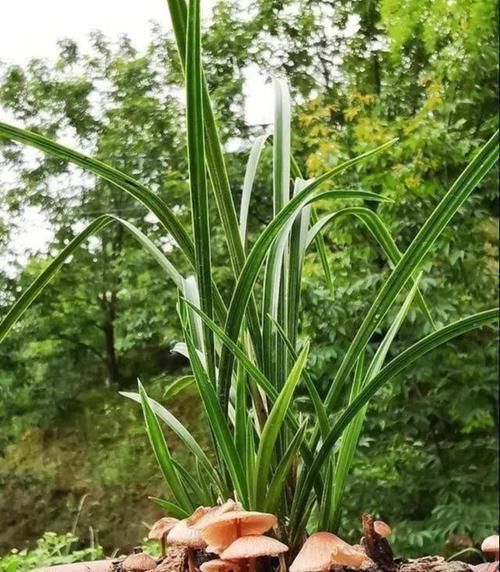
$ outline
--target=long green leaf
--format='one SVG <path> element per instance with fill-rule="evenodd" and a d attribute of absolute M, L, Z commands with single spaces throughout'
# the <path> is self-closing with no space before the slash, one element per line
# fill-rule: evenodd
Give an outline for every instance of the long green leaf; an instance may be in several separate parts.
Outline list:
<path fill-rule="evenodd" d="M 157 497 L 151 497 L 150 495 L 149 499 L 155 504 L 167 512 L 171 516 L 175 518 L 182 519 L 186 518 L 192 513 L 185 510 L 171 502 L 161 498 Z"/>
<path fill-rule="evenodd" d="M 106 215 L 97 218 L 92 222 L 68 244 L 37 278 L 32 283 L 22 294 L 16 301 L 5 316 L 0 324 L 0 342 L 5 338 L 8 332 L 34 301 L 40 294 L 64 263 L 83 242 L 88 238 L 101 230 L 111 222 L 112 218 Z"/>
<path fill-rule="evenodd" d="M 57 143 L 39 134 L 0 122 L 0 136 L 29 145 L 51 155 L 75 164 L 112 184 L 116 187 L 130 194 L 155 215 L 163 226 L 173 237 L 190 262 L 194 264 L 194 250 L 192 241 L 182 225 L 168 206 L 160 197 L 152 192 L 144 185 L 128 175 L 100 161 L 89 157 L 84 154 Z"/>
<path fill-rule="evenodd" d="M 195 508 L 185 489 L 178 474 L 156 416 L 150 404 L 149 399 L 141 383 L 139 381 L 139 391 L 146 427 L 150 442 L 161 471 L 169 488 L 176 500 L 183 509 L 189 511 Z"/>
<path fill-rule="evenodd" d="M 263 317 L 262 322 L 263 331 L 262 336 L 263 345 L 268 351 L 264 352 L 264 358 L 263 367 L 266 374 L 276 387 L 281 387 L 283 382 L 287 375 L 287 366 L 284 354 L 282 342 L 278 339 L 270 323 L 264 317 L 269 314 L 285 327 L 286 316 L 285 312 L 288 283 L 287 273 L 288 265 L 288 238 L 287 233 L 283 233 L 281 237 L 271 245 L 267 259 L 263 292 L 262 313 Z M 273 144 L 273 211 L 274 217 L 290 201 L 290 100 L 287 86 L 285 82 L 275 79 L 273 83 L 274 87 L 274 121 Z"/>
<path fill-rule="evenodd" d="M 163 399 L 167 401 L 171 399 L 177 395 L 181 392 L 189 387 L 194 384 L 194 379 L 192 375 L 185 375 L 177 378 L 168 385 L 163 394 Z"/>
<path fill-rule="evenodd" d="M 236 377 L 235 402 L 234 406 L 235 410 L 234 436 L 234 440 L 236 448 L 239 452 L 241 457 L 245 460 L 246 456 L 247 432 L 247 426 L 246 426 L 249 415 L 247 400 L 247 373 L 242 365 L 239 364 Z"/>
<path fill-rule="evenodd" d="M 418 270 L 419 266 L 435 242 L 456 212 L 497 161 L 498 143 L 498 130 L 476 155 L 458 178 L 427 220 L 402 257 L 388 279 L 379 291 L 347 351 L 330 388 L 326 400 L 327 407 L 331 407 L 339 390 L 342 386 L 356 361 L 383 318 L 394 302 L 401 290 L 414 273 Z"/>
<path fill-rule="evenodd" d="M 245 257 L 242 242 L 240 238 L 238 221 L 226 168 L 221 144 L 206 82 L 202 72 L 202 87 L 203 109 L 205 124 L 206 150 L 206 160 L 219 214 L 221 218 L 230 254 L 230 262 L 237 277 L 243 265 Z M 187 33 L 188 9 L 185 0 L 167 0 L 178 50 L 182 66 L 185 66 L 187 49 L 186 41 Z"/>
<path fill-rule="evenodd" d="M 329 426 L 328 417 L 321 398 L 315 385 L 314 381 L 306 369 L 303 372 L 303 378 L 313 406 L 315 414 L 317 418 L 320 429 L 322 435 L 326 436 Z M 296 363 L 298 356 L 293 345 L 280 325 L 270 317 L 269 318 L 273 323 L 286 346 L 292 360 Z"/>
<path fill-rule="evenodd" d="M 343 497 L 347 481 L 347 477 L 352 464 L 366 414 L 367 406 L 366 404 L 349 425 L 343 434 L 336 466 L 333 496 L 333 510 L 326 516 L 325 529 L 336 530 L 339 524 Z M 376 352 L 366 373 L 365 379 L 355 375 L 355 382 L 352 387 L 349 403 L 352 403 L 359 393 L 364 385 L 380 371 L 385 361 L 388 352 L 396 336 L 408 313 L 418 290 L 419 277 L 415 282 L 383 340 Z"/>
<path fill-rule="evenodd" d="M 352 215 L 358 218 L 366 227 L 378 243 L 392 264 L 396 265 L 402 257 L 401 253 L 389 231 L 378 215 L 373 211 L 364 207 L 347 207 L 338 211 L 325 216 L 316 223 L 309 231 L 307 239 L 308 246 L 327 225 L 336 221 L 340 218 L 348 215 Z M 433 328 L 435 329 L 435 324 L 425 301 L 419 289 L 416 296 L 416 299 L 424 315 Z"/>
<path fill-rule="evenodd" d="M 291 117 L 291 108 L 289 90 L 285 81 L 274 79 L 275 95 L 274 125 L 273 142 L 273 209 L 275 214 L 281 210 L 290 200 L 290 173 L 291 139 L 290 129 Z M 289 245 L 287 239 L 282 246 L 278 239 L 271 248 L 269 259 L 273 260 L 275 248 L 277 252 L 276 267 L 282 267 L 275 283 L 277 296 L 276 300 L 277 306 L 276 320 L 287 329 L 287 314 L 289 278 Z M 276 336 L 271 342 L 276 346 L 276 355 L 271 378 L 277 386 L 281 387 L 288 374 L 288 363 L 284 344 L 280 338 Z M 273 300 L 268 313 L 273 316 Z M 280 454 L 284 453 L 283 443 L 280 443 Z M 265 337 L 263 337 L 263 347 L 268 347 Z M 264 320 L 263 329 L 267 326 Z M 273 353 L 268 351 L 265 355 Z"/>
<path fill-rule="evenodd" d="M 293 463 L 295 459 L 305 436 L 306 423 L 303 423 L 290 442 L 288 447 L 273 473 L 266 495 L 263 510 L 267 512 L 273 513 L 278 509 L 280 498 L 282 498 L 283 489 L 285 485 Z"/>
<path fill-rule="evenodd" d="M 292 224 L 298 212 L 308 203 L 325 198 L 357 198 L 369 200 L 387 200 L 377 194 L 364 191 L 350 190 L 336 190 L 312 196 L 316 188 L 307 185 L 302 192 L 295 196 L 290 201 L 274 218 L 258 238 L 247 259 L 244 267 L 238 279 L 231 301 L 225 327 L 225 331 L 232 340 L 238 338 L 243 316 L 246 310 L 259 271 L 269 250 L 281 232 L 287 233 L 287 225 Z M 221 354 L 219 368 L 219 381 L 221 400 L 224 410 L 227 410 L 229 387 L 232 374 L 233 360 L 231 353 L 223 347 Z M 388 147 L 393 142 L 389 142 L 367 153 L 338 166 L 335 172 L 339 173 L 368 157 Z"/>
<path fill-rule="evenodd" d="M 251 197 L 258 165 L 262 150 L 268 136 L 269 135 L 263 135 L 258 137 L 257 137 L 252 146 L 246 168 L 242 191 L 239 220 L 240 238 L 244 247 L 246 243 L 249 208 Z"/>
<path fill-rule="evenodd" d="M 190 191 L 195 253 L 195 266 L 200 297 L 201 308 L 209 317 L 213 317 L 213 303 L 211 257 L 211 248 L 208 207 L 208 195 L 205 168 L 205 147 L 202 93 L 201 40 L 200 0 L 190 0 L 188 10 L 187 40 L 185 73 L 186 77 L 187 111 L 187 131 L 188 157 L 190 180 Z M 205 328 L 204 337 L 204 350 L 208 371 L 211 378 L 215 377 L 215 352 L 213 334 L 210 329 Z"/>
<path fill-rule="evenodd" d="M 221 144 L 205 77 L 202 69 L 202 88 L 203 110 L 206 144 L 206 158 L 208 170 L 218 210 L 224 230 L 224 234 L 229 248 L 230 261 L 235 277 L 239 275 L 244 264 L 245 254 L 242 241 L 240 237 L 239 226 Z M 181 66 L 185 67 L 188 10 L 185 0 L 167 0 L 178 51 L 181 62 Z M 262 352 L 258 314 L 253 298 L 248 309 L 248 323 L 254 349 L 258 360 L 262 362 Z M 225 403 L 223 409 L 227 410 L 229 404 Z"/>
<path fill-rule="evenodd" d="M 194 437 L 172 413 L 162 405 L 153 399 L 149 397 L 149 403 L 156 416 L 164 422 L 182 441 L 188 449 L 200 463 L 214 485 L 220 488 L 221 484 L 214 467 L 209 459 Z M 139 394 L 134 392 L 120 392 L 120 395 L 140 404 L 142 399 Z"/>
<path fill-rule="evenodd" d="M 235 447 L 231 432 L 218 400 L 213 386 L 208 379 L 206 371 L 200 360 L 190 334 L 184 327 L 184 333 L 193 372 L 208 420 L 210 424 L 218 450 L 231 477 L 233 485 L 243 503 L 247 504 L 248 498 L 245 475 L 243 469 L 242 461 Z"/>
<path fill-rule="evenodd" d="M 262 324 L 263 324 L 262 331 L 263 347 L 268 349 L 265 353 L 264 367 L 264 371 L 276 387 L 282 386 L 277 379 L 277 369 L 280 362 L 278 354 L 277 339 L 271 323 L 266 317 L 270 316 L 279 323 L 278 318 L 280 303 L 286 295 L 282 290 L 284 285 L 284 270 L 283 265 L 288 239 L 288 232 L 283 232 L 271 247 L 266 265 L 264 281 L 264 289 L 262 305 L 263 309 Z M 280 377 L 281 379 L 285 373 L 282 369 Z"/>
<path fill-rule="evenodd" d="M 302 275 L 304 267 L 304 261 L 307 245 L 307 235 L 313 209 L 309 206 L 305 206 L 300 212 L 293 224 L 290 237 L 288 280 L 288 289 L 286 333 L 292 345 L 295 346 L 298 333 Z M 298 180 L 294 189 L 294 195 L 299 193 L 307 182 Z"/>
<path fill-rule="evenodd" d="M 223 330 L 212 321 L 207 318 L 199 309 L 191 305 L 194 310 L 198 312 L 202 320 L 212 328 L 215 334 L 230 350 L 249 374 L 263 390 L 270 399 L 272 403 L 275 403 L 278 397 L 278 393 L 267 378 L 247 356 L 240 346 L 232 341 Z M 290 426 L 290 430 L 297 431 L 300 425 L 293 411 L 290 407 L 286 412 L 286 418 Z M 306 443 L 302 443 L 301 448 L 301 452 L 305 465 L 310 466 L 313 456 Z M 321 478 L 320 475 L 316 475 L 316 486 L 319 491 L 321 489 L 320 482 Z"/>
<path fill-rule="evenodd" d="M 8 332 L 43 291 L 65 262 L 85 240 L 101 231 L 112 222 L 118 222 L 136 238 L 156 260 L 178 288 L 184 280 L 180 274 L 167 258 L 152 242 L 148 237 L 133 224 L 112 214 L 105 214 L 95 219 L 66 246 L 48 265 L 15 302 L 0 324 L 0 342 L 4 339 Z M 218 306 L 223 317 L 226 309 Z"/>
<path fill-rule="evenodd" d="M 340 416 L 330 431 L 316 455 L 312 466 L 308 470 L 300 489 L 296 491 L 291 514 L 293 534 L 297 535 L 307 517 L 306 509 L 313 481 L 313 475 L 319 472 L 324 463 L 328 458 L 337 441 L 348 425 L 383 385 L 410 367 L 418 360 L 430 352 L 455 338 L 474 330 L 486 326 L 500 317 L 498 308 L 478 313 L 452 323 L 428 335 L 405 350 L 390 362 L 376 375 L 367 383 Z"/>
<path fill-rule="evenodd" d="M 249 506 L 250 510 L 255 510 L 257 507 L 254 493 L 255 489 L 256 467 L 256 457 L 255 434 L 254 426 L 252 422 L 252 418 L 248 415 L 247 419 L 246 446 L 245 444 L 246 459 L 245 457 L 246 467 L 247 486 L 249 493 Z"/>
<path fill-rule="evenodd" d="M 300 379 L 307 360 L 310 345 L 306 343 L 288 377 L 271 411 L 264 427 L 260 440 L 257 456 L 257 470 L 255 488 L 255 497 L 258 507 L 264 507 L 269 474 L 273 453 L 277 438 L 285 420 L 286 412 L 290 404 L 292 397 Z"/>

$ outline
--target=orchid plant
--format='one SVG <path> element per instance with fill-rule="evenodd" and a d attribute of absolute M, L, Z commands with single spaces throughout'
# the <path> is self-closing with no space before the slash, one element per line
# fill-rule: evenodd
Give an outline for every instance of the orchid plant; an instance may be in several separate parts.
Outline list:
<path fill-rule="evenodd" d="M 169 391 L 173 394 L 189 383 L 195 384 L 204 407 L 214 449 L 204 450 L 184 425 L 164 406 L 150 398 L 140 383 L 138 393 L 123 394 L 142 404 L 148 436 L 168 490 L 167 499 L 154 499 L 172 516 L 185 519 L 198 505 L 213 505 L 218 498 L 235 497 L 245 509 L 277 513 L 280 517 L 280 537 L 290 547 L 300 545 L 306 530 L 336 530 L 347 479 L 370 400 L 382 386 L 417 364 L 418 360 L 434 349 L 459 336 L 492 323 L 498 316 L 498 309 L 486 310 L 437 329 L 419 287 L 421 267 L 436 241 L 459 208 L 494 165 L 497 157 L 497 133 L 484 145 L 442 199 L 403 254 L 383 222 L 365 203 L 390 200 L 381 193 L 327 187 L 336 176 L 398 143 L 393 140 L 349 160 L 314 179 L 306 181 L 291 153 L 290 100 L 286 82 L 275 79 L 273 150 L 273 218 L 254 241 L 247 238 L 247 221 L 260 154 L 269 139 L 262 135 L 253 143 L 247 164 L 238 216 L 202 66 L 200 0 L 167 0 L 185 78 L 190 197 L 192 232 L 184 228 L 167 202 L 132 177 L 90 157 L 37 134 L 0 122 L 0 135 L 72 163 L 109 182 L 119 192 L 127 192 L 157 217 L 165 232 L 191 265 L 192 275 L 182 276 L 162 249 L 130 222 L 111 214 L 97 217 L 61 251 L 12 306 L 0 325 L 1 341 L 81 243 L 110 224 L 122 224 L 156 260 L 179 291 L 178 314 L 185 340 L 175 348 L 189 359 L 193 376 L 179 379 Z M 322 238 L 323 231 L 339 219 L 353 217 L 362 222 L 392 269 L 378 292 L 332 378 L 325 396 L 307 369 L 309 342 L 301 336 L 299 326 L 301 287 L 306 251 L 312 247 L 318 251 L 327 280 L 331 280 L 327 250 Z M 215 200 L 222 225 L 235 286 L 230 300 L 224 299 L 212 273 L 209 203 Z M 432 332 L 389 360 L 389 350 L 411 306 L 416 305 L 433 327 Z M 168 446 L 161 423 L 180 438 L 193 457 L 193 471 L 177 463 Z M 314 204 L 325 199 L 341 199 L 344 206 L 318 219 Z M 298 385 L 309 400 L 313 414 L 301 413 L 294 398 Z M 386 333 L 369 361 L 367 345 L 382 325 Z M 387 320 L 388 312 L 397 304 L 401 304 L 392 321 Z"/>

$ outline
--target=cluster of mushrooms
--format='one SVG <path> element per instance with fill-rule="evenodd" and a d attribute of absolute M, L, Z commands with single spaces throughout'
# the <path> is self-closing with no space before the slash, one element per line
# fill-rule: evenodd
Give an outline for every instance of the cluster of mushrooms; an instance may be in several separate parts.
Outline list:
<path fill-rule="evenodd" d="M 147 538 L 160 541 L 162 557 L 158 563 L 150 556 L 141 551 L 127 557 L 116 570 L 127 572 L 166 572 L 183 571 L 186 566 L 190 572 L 256 572 L 258 562 L 264 563 L 266 558 L 278 558 L 281 572 L 286 570 L 284 555 L 289 549 L 286 545 L 265 533 L 277 526 L 277 517 L 271 514 L 244 510 L 240 504 L 231 499 L 214 507 L 200 507 L 189 517 L 183 520 L 167 517 L 162 518 L 153 525 Z M 327 572 L 332 569 L 342 567 L 358 570 L 391 570 L 392 553 L 386 539 L 392 532 L 390 527 L 382 521 L 373 520 L 370 515 L 363 515 L 364 535 L 359 545 L 350 545 L 330 532 L 317 532 L 308 537 L 301 549 L 289 567 L 290 572 Z M 482 547 L 483 551 L 494 553 L 498 562 L 499 536 L 495 535 L 484 540 Z M 491 572 L 495 569 L 481 569 L 473 572 Z M 388 558 L 389 566 L 384 566 L 384 557 Z M 260 566 L 267 570 L 269 566 Z"/>
<path fill-rule="evenodd" d="M 280 557 L 289 549 L 286 545 L 264 534 L 277 524 L 277 517 L 271 514 L 243 510 L 240 504 L 231 499 L 222 504 L 214 507 L 199 507 L 188 519 L 177 521 L 170 518 L 161 519 L 154 525 L 149 534 L 149 538 L 159 539 L 162 544 L 162 554 L 166 553 L 166 544 L 182 547 L 186 550 L 189 572 L 195 572 L 197 565 L 194 555 L 194 550 L 202 550 L 206 553 L 220 556 L 200 564 L 200 572 L 239 572 L 246 569 L 250 572 L 255 571 L 257 559 L 266 556 Z"/>
<path fill-rule="evenodd" d="M 163 518 L 154 524 L 149 534 L 149 538 L 159 540 L 161 544 L 162 555 L 166 555 L 166 545 L 182 547 L 186 550 L 189 572 L 194 572 L 198 569 L 194 551 L 202 549 L 205 553 L 219 556 L 204 562 L 198 567 L 201 572 L 255 572 L 258 559 L 269 557 L 279 558 L 282 571 L 286 569 L 283 556 L 289 550 L 286 545 L 274 538 L 264 534 L 277 525 L 277 518 L 274 514 L 243 510 L 240 504 L 231 500 L 211 508 L 200 507 L 187 519 L 178 521 L 168 517 Z M 363 550 L 362 546 L 351 546 L 333 534 L 326 532 L 319 532 L 309 537 L 290 567 L 290 572 L 326 571 L 335 566 L 346 566 L 363 569 L 370 567 L 373 563 Z M 376 526 L 379 533 L 383 536 L 390 534 L 391 530 L 384 522 L 377 521 Z"/>

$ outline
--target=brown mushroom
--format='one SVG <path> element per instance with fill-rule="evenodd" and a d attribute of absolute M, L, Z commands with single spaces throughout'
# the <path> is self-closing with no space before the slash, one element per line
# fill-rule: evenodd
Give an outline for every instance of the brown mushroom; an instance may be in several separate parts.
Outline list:
<path fill-rule="evenodd" d="M 207 543 L 214 547 L 216 551 L 220 551 L 224 549 L 241 536 L 255 535 L 262 534 L 274 526 L 277 522 L 276 516 L 266 513 L 246 511 L 231 511 L 211 519 L 208 524 L 201 529 L 203 537 Z"/>
<path fill-rule="evenodd" d="M 369 559 L 362 551 L 357 550 L 335 535 L 328 532 L 319 532 L 312 535 L 307 539 L 299 553 L 290 567 L 290 572 L 323 572 L 328 570 L 334 564 L 359 568 Z"/>
<path fill-rule="evenodd" d="M 367 559 L 366 554 L 356 550 L 351 546 L 340 539 L 337 539 L 341 542 L 338 542 L 336 547 L 332 553 L 332 564 L 337 565 L 348 566 L 354 568 L 361 568 Z"/>
<path fill-rule="evenodd" d="M 383 521 L 379 520 L 375 520 L 373 524 L 374 530 L 378 535 L 384 538 L 392 534 L 392 530 L 390 526 L 386 523 Z"/>
<path fill-rule="evenodd" d="M 155 560 L 151 556 L 141 551 L 129 555 L 122 563 L 122 568 L 128 572 L 144 572 L 155 569 L 157 565 Z"/>
<path fill-rule="evenodd" d="M 236 562 L 228 560 L 215 559 L 203 563 L 200 567 L 201 572 L 239 572 L 241 568 L 239 564 Z"/>
<path fill-rule="evenodd" d="M 170 531 L 170 530 L 176 526 L 179 521 L 178 519 L 170 517 L 163 517 L 154 523 L 148 535 L 148 539 L 153 540 L 159 540 L 161 544 L 161 555 L 164 556 L 166 555 L 166 536 Z"/>
<path fill-rule="evenodd" d="M 321 572 L 328 571 L 331 566 L 333 549 L 336 549 L 336 540 L 333 534 L 326 532 L 319 532 L 311 535 L 307 539 L 290 567 L 290 572 Z"/>
<path fill-rule="evenodd" d="M 489 553 L 494 554 L 494 560 L 497 561 L 500 559 L 499 535 L 491 535 L 482 541 L 481 550 L 485 553 Z"/>
<path fill-rule="evenodd" d="M 196 566 L 195 566 L 193 549 L 205 548 L 207 544 L 203 538 L 199 530 L 188 526 L 186 519 L 180 521 L 175 527 L 171 529 L 167 536 L 167 543 L 186 547 L 187 557 L 189 572 L 195 572 Z"/>
<path fill-rule="evenodd" d="M 259 535 L 246 535 L 238 538 L 233 542 L 222 552 L 221 557 L 224 560 L 243 560 L 248 562 L 248 572 L 255 572 L 256 566 L 256 559 L 265 556 L 279 556 L 288 551 L 288 547 L 279 541 L 270 537 Z"/>
<path fill-rule="evenodd" d="M 188 517 L 187 522 L 188 526 L 201 530 L 206 526 L 215 518 L 223 514 L 233 511 L 242 511 L 241 505 L 229 498 L 225 503 L 211 507 L 198 507 L 190 517 Z"/>

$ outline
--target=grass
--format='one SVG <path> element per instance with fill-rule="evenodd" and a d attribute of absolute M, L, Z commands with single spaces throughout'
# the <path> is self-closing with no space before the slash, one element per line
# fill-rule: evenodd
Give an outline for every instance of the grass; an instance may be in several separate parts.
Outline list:
<path fill-rule="evenodd" d="M 166 203 L 137 180 L 111 167 L 36 134 L 1 123 L 0 135 L 36 148 L 84 168 L 131 195 L 157 216 L 165 231 L 178 245 L 192 267 L 192 275 L 182 276 L 158 247 L 134 224 L 111 215 L 100 216 L 74 238 L 15 303 L 0 325 L 0 341 L 28 308 L 66 260 L 88 237 L 112 223 L 122 224 L 158 262 L 179 292 L 178 311 L 185 342 L 177 348 L 189 358 L 193 374 L 170 389 L 173 394 L 194 383 L 203 405 L 211 437 L 211 451 L 205 450 L 170 411 L 149 397 L 144 388 L 124 395 L 141 403 L 148 435 L 167 487 L 168 499 L 155 500 L 174 516 L 185 517 L 199 505 L 215 504 L 217 497 L 236 496 L 246 509 L 274 511 L 281 516 L 281 537 L 293 549 L 300 544 L 308 527 L 336 531 L 341 514 L 344 490 L 370 400 L 382 386 L 410 368 L 427 353 L 461 335 L 489 324 L 498 318 L 498 309 L 483 311 L 435 330 L 389 361 L 387 356 L 411 305 L 417 305 L 432 325 L 432 308 L 428 308 L 418 288 L 420 268 L 447 224 L 496 162 L 498 133 L 492 136 L 442 198 L 404 254 L 400 252 L 382 220 L 362 203 L 388 200 L 384 195 L 349 189 L 327 190 L 327 182 L 377 153 L 389 151 L 395 140 L 355 157 L 312 180 L 305 180 L 291 154 L 291 105 L 286 82 L 275 80 L 273 151 L 273 219 L 252 242 L 247 238 L 247 220 L 252 198 L 253 183 L 265 137 L 258 138 L 249 156 L 238 218 L 202 67 L 199 0 L 168 0 L 169 8 L 186 79 L 187 123 L 192 235 L 182 226 Z M 299 334 L 301 285 L 306 250 L 313 246 L 319 251 L 327 282 L 332 285 L 327 252 L 321 238 L 322 231 L 341 216 L 361 219 L 393 266 L 332 378 L 327 394 L 322 396 L 307 369 L 309 343 Z M 231 300 L 223 300 L 213 276 L 211 261 L 211 231 L 208 214 L 211 199 L 217 205 L 235 285 Z M 177 463 L 164 438 L 162 424 L 180 438 L 196 463 L 193 475 Z M 326 198 L 354 202 L 318 221 L 313 204 Z M 293 395 L 300 384 L 305 389 L 315 414 L 307 416 L 299 411 Z M 374 356 L 368 361 L 366 347 L 381 324 L 386 332 Z M 399 302 L 404 298 L 396 317 L 387 324 L 387 312 Z M 254 287 L 261 277 L 263 286 L 261 291 Z M 341 399 L 349 386 L 347 403 Z"/>

